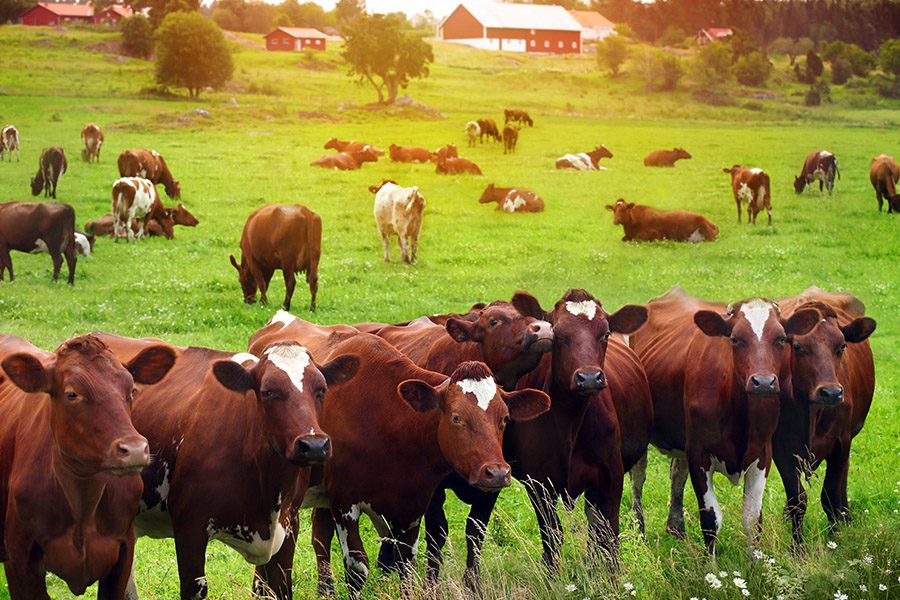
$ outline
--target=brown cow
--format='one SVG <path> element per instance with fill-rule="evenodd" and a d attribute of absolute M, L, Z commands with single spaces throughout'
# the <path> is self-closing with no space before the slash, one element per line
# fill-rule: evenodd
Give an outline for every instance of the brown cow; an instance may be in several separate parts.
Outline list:
<path fill-rule="evenodd" d="M 379 156 L 371 146 L 366 145 L 362 150 L 354 151 L 338 152 L 326 155 L 310 163 L 311 166 L 316 166 L 324 168 L 332 168 L 338 170 L 356 170 L 361 168 L 362 164 L 368 162 L 377 162 Z"/>
<path fill-rule="evenodd" d="M 251 213 L 244 227 L 240 244 L 242 253 L 240 265 L 231 254 L 230 261 L 237 271 L 246 303 L 251 304 L 256 301 L 256 293 L 259 288 L 261 303 L 267 303 L 267 290 L 274 271 L 280 269 L 283 273 L 286 290 L 283 308 L 290 311 L 290 304 L 295 286 L 295 273 L 305 272 L 311 295 L 310 310 L 315 312 L 318 283 L 318 266 L 321 254 L 322 221 L 319 215 L 302 205 L 266 205 Z"/>
<path fill-rule="evenodd" d="M 67 172 L 67 162 L 63 148 L 58 147 L 48 147 L 43 150 L 39 159 L 39 168 L 34 178 L 31 179 L 31 190 L 33 195 L 37 196 L 43 191 L 45 197 L 51 197 L 56 199 L 57 185 L 59 177 Z"/>
<path fill-rule="evenodd" d="M 824 150 L 814 151 L 807 156 L 801 174 L 794 179 L 794 189 L 797 194 L 801 193 L 808 184 L 812 190 L 813 181 L 819 180 L 820 194 L 824 187 L 831 196 L 834 186 L 835 176 L 840 179 L 840 174 L 836 157 L 831 152 Z"/>
<path fill-rule="evenodd" d="M 115 182 L 112 189 L 112 213 L 114 217 L 113 231 L 116 243 L 120 237 L 125 237 L 127 243 L 136 238 L 142 239 L 149 220 L 154 219 L 163 225 L 163 229 L 167 237 L 171 238 L 172 224 L 172 217 L 167 214 L 161 202 L 155 185 L 150 180 L 137 177 L 123 177 Z M 131 226 L 135 220 L 141 225 L 135 232 Z"/>
<path fill-rule="evenodd" d="M 533 127 L 533 121 L 529 114 L 525 111 L 520 109 L 504 109 L 504 115 L 505 119 L 504 123 L 508 123 L 511 121 L 527 124 L 529 127 Z"/>
<path fill-rule="evenodd" d="M 436 174 L 455 174 L 468 173 L 478 175 L 482 174 L 480 169 L 474 162 L 461 158 L 452 156 L 453 152 L 456 148 L 452 144 L 438 150 L 436 154 Z"/>
<path fill-rule="evenodd" d="M 104 136 L 100 127 L 92 123 L 85 125 L 81 131 L 81 138 L 84 145 L 82 152 L 82 156 L 83 160 L 90 163 L 93 159 L 99 162 L 101 146 L 104 142 Z"/>
<path fill-rule="evenodd" d="M 870 170 L 870 181 L 876 192 L 876 197 L 880 213 L 883 209 L 883 197 L 888 199 L 888 213 L 900 212 L 900 196 L 897 192 L 897 184 L 900 179 L 900 167 L 896 159 L 888 155 L 882 154 L 872 159 Z"/>
<path fill-rule="evenodd" d="M 143 224 L 144 236 L 165 236 L 172 240 L 173 234 L 172 228 L 168 227 L 168 234 L 166 227 L 170 225 L 179 225 L 193 227 L 200 222 L 183 204 L 179 203 L 175 208 L 164 208 L 164 213 L 168 218 L 161 222 L 151 217 Z M 85 231 L 96 236 L 107 236 L 112 237 L 114 233 L 115 217 L 111 214 L 107 214 L 101 217 L 87 221 L 85 225 Z M 131 229 L 136 234 L 141 227 L 141 223 L 136 219 L 131 220 Z"/>
<path fill-rule="evenodd" d="M 265 326 L 255 332 L 248 341 L 248 352 L 258 355 L 267 347 L 276 343 L 294 341 L 303 344 L 309 351 L 315 360 L 323 360 L 337 344 L 346 339 L 361 332 L 356 328 L 348 325 L 320 325 L 306 321 L 280 308 L 268 322 Z"/>
<path fill-rule="evenodd" d="M 162 382 L 143 388 L 133 404 L 133 422 L 147 438 L 154 461 L 143 473 L 144 489 L 140 510 L 135 522 L 135 535 L 175 539 L 182 599 L 206 598 L 205 554 L 210 540 L 218 540 L 236 550 L 249 563 L 257 566 L 254 591 L 272 593 L 279 599 L 291 598 L 291 569 L 297 529 L 297 508 L 307 490 L 311 466 L 322 464 L 331 454 L 330 441 L 319 425 L 319 415 L 327 387 L 353 377 L 359 362 L 356 356 L 341 356 L 324 365 L 316 365 L 305 348 L 293 342 L 281 342 L 266 346 L 258 356 L 193 347 L 181 350 L 176 366 Z M 137 353 L 148 341 L 102 335 L 122 361 Z"/>
<path fill-rule="evenodd" d="M 68 271 L 68 283 L 73 286 L 76 266 L 75 217 L 74 209 L 69 204 L 36 202 L 9 202 L 0 204 L 0 281 L 2 281 L 4 269 L 9 271 L 10 281 L 14 280 L 13 266 L 9 252 L 13 250 L 30 253 L 37 251 L 48 251 L 53 262 L 53 281 L 58 279 L 64 256 Z"/>
<path fill-rule="evenodd" d="M 732 186 L 734 198 L 737 206 L 738 222 L 741 223 L 741 202 L 747 203 L 748 224 L 755 224 L 757 214 L 765 208 L 768 216 L 768 225 L 772 226 L 771 209 L 771 188 L 769 176 L 762 170 L 758 168 L 744 168 L 737 164 L 729 168 L 723 168 L 723 172 L 731 174 L 732 180 Z"/>
<path fill-rule="evenodd" d="M 335 389 L 322 409 L 321 425 L 331 436 L 334 457 L 325 464 L 322 494 L 308 494 L 308 504 L 316 507 L 313 520 L 313 539 L 317 557 L 320 595 L 334 593 L 330 562 L 331 540 L 336 529 L 343 554 L 346 580 L 351 598 L 357 598 L 370 570 L 359 530 L 360 515 L 368 514 L 381 537 L 396 540 L 397 566 L 405 583 L 412 571 L 420 523 L 438 482 L 454 471 L 478 489 L 496 491 L 510 484 L 510 468 L 503 457 L 500 442 L 507 422 L 534 418 L 547 410 L 550 400 L 543 392 L 529 389 L 512 392 L 502 391 L 484 363 L 464 362 L 449 376 L 419 368 L 384 340 L 369 334 L 360 334 L 337 345 L 331 355 L 354 354 L 361 357 L 360 369 L 348 385 Z"/>
<path fill-rule="evenodd" d="M 865 316 L 865 305 L 848 293 L 830 293 L 817 288 L 810 288 L 801 294 L 778 302 L 786 316 L 805 309 L 814 309 L 819 315 L 818 323 L 808 334 L 793 336 L 791 355 L 793 397 L 791 402 L 782 402 L 778 427 L 773 438 L 774 461 L 783 481 L 787 497 L 784 513 L 791 518 L 794 544 L 803 544 L 803 521 L 806 509 L 806 493 L 802 486 L 801 474 L 808 476 L 825 460 L 827 467 L 821 494 L 821 502 L 831 526 L 850 520 L 847 485 L 852 438 L 861 431 L 872 401 L 875 384 L 874 362 L 868 338 L 875 329 L 875 320 Z"/>
<path fill-rule="evenodd" d="M 0 378 L 0 522 L 0 562 L 4 563 L 10 600 L 47 599 L 46 575 L 49 571 L 62 579 L 76 596 L 84 593 L 87 587 L 99 581 L 98 598 L 123 599 L 134 556 L 133 520 L 138 510 L 142 487 L 139 472 L 151 462 L 147 440 L 136 431 L 129 414 L 136 384 L 150 384 L 162 379 L 176 359 L 171 349 L 153 345 L 124 365 L 92 334 L 64 341 L 53 354 L 44 352 L 18 337 L 0 337 L 0 365 L 5 376 Z"/>
<path fill-rule="evenodd" d="M 675 148 L 672 150 L 659 150 L 649 153 L 643 160 L 644 165 L 650 167 L 674 167 L 677 160 L 682 159 L 691 159 L 692 155 L 683 148 Z"/>
<path fill-rule="evenodd" d="M 687 211 L 669 211 L 632 203 L 627 203 L 621 198 L 613 205 L 606 205 L 606 209 L 614 212 L 614 224 L 623 226 L 624 234 L 622 241 L 653 241 L 666 239 L 696 243 L 715 240 L 719 231 L 716 225 L 701 215 Z"/>
<path fill-rule="evenodd" d="M 395 162 L 414 163 L 424 163 L 433 161 L 434 153 L 426 148 L 410 146 L 402 146 L 391 144 L 389 147 L 389 153 L 391 160 Z"/>
<path fill-rule="evenodd" d="M 529 190 L 518 188 L 506 188 L 496 187 L 492 182 L 485 189 L 479 200 L 480 203 L 484 203 L 497 202 L 497 209 L 509 213 L 520 212 L 542 212 L 544 209 L 544 203 L 541 197 Z"/>
<path fill-rule="evenodd" d="M 750 546 L 756 543 L 762 508 L 763 495 L 772 460 L 772 438 L 778 423 L 780 402 L 790 398 L 790 339 L 808 333 L 819 320 L 815 310 L 799 310 L 786 319 L 772 301 L 754 298 L 726 306 L 693 298 L 677 287 L 650 302 L 648 323 L 632 337 L 633 345 L 646 370 L 653 399 L 655 420 L 651 442 L 672 460 L 672 496 L 666 530 L 680 537 L 684 537 L 683 488 L 689 474 L 698 501 L 701 528 L 708 551 L 713 553 L 723 517 L 712 484 L 713 473 L 721 472 L 735 485 L 744 477 L 742 524 Z"/>
<path fill-rule="evenodd" d="M 476 122 L 479 126 L 480 131 L 479 136 L 481 143 L 486 135 L 489 139 L 493 138 L 496 142 L 502 142 L 501 134 L 495 121 L 491 119 L 478 119 Z"/>
<path fill-rule="evenodd" d="M 516 147 L 519 135 L 519 129 L 507 124 L 504 128 L 502 136 L 504 145 L 504 154 L 510 154 L 515 152 Z"/>
<path fill-rule="evenodd" d="M 339 152 L 357 152 L 365 150 L 367 147 L 373 151 L 377 156 L 384 156 L 384 151 L 371 144 L 368 144 L 364 142 L 349 140 L 350 141 L 339 140 L 335 137 L 331 137 L 324 145 L 324 149 L 334 149 Z"/>
<path fill-rule="evenodd" d="M 441 155 L 442 155 L 448 158 L 459 158 L 459 152 L 457 146 L 454 144 L 448 144 L 438 148 L 432 153 L 431 162 L 436 162 Z"/>
<path fill-rule="evenodd" d="M 163 184 L 167 197 L 174 199 L 181 199 L 180 183 L 174 179 L 163 157 L 154 150 L 131 149 L 123 151 L 118 158 L 118 166 L 120 177 L 138 177 L 150 180 L 154 185 Z"/>
<path fill-rule="evenodd" d="M 555 165 L 557 169 L 571 169 L 584 171 L 599 170 L 605 169 L 599 166 L 599 160 L 603 158 L 612 158 L 613 154 L 602 144 L 591 151 L 574 154 L 567 154 L 557 159 Z"/>

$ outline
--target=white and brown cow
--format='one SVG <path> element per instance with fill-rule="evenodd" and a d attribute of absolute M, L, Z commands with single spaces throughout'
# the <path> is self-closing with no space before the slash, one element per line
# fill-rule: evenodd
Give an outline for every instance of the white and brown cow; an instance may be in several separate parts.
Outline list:
<path fill-rule="evenodd" d="M 114 183 L 112 193 L 112 211 L 115 218 L 114 229 L 115 243 L 123 235 L 128 242 L 135 238 L 143 239 L 145 226 L 140 227 L 136 233 L 129 226 L 133 219 L 137 219 L 144 226 L 150 218 L 161 219 L 166 219 L 166 215 L 155 186 L 151 180 L 137 177 L 123 177 Z"/>
<path fill-rule="evenodd" d="M 17 163 L 19 160 L 19 135 L 17 129 L 12 125 L 6 125 L 0 132 L 0 160 L 2 160 L 4 151 L 8 153 L 9 159 L 11 163 L 13 150 L 15 150 L 17 157 Z"/>
<path fill-rule="evenodd" d="M 384 261 L 389 261 L 389 248 L 390 238 L 393 234 L 398 236 L 403 260 L 409 264 L 416 260 L 418 241 L 425 201 L 417 186 L 405 188 L 391 182 L 385 182 L 376 191 L 374 206 L 374 217 L 384 245 Z"/>
<path fill-rule="evenodd" d="M 481 134 L 481 129 L 477 121 L 468 121 L 465 127 L 465 130 L 468 137 L 468 147 L 474 147 L 477 141 Z"/>
<path fill-rule="evenodd" d="M 772 226 L 771 205 L 771 189 L 769 176 L 760 168 L 744 168 L 737 164 L 729 168 L 724 168 L 723 172 L 731 174 L 733 194 L 737 206 L 738 222 L 741 223 L 741 202 L 747 203 L 748 223 L 755 225 L 757 214 L 765 209 L 768 216 L 768 225 Z"/>
<path fill-rule="evenodd" d="M 555 164 L 557 169 L 571 169 L 583 171 L 600 170 L 604 170 L 604 167 L 599 167 L 599 160 L 602 158 L 612 158 L 613 154 L 602 144 L 591 151 L 574 154 L 567 154 L 557 159 Z"/>
<path fill-rule="evenodd" d="M 88 123 L 83 128 L 81 132 L 81 138 L 84 145 L 82 152 L 82 157 L 84 161 L 89 162 L 93 160 L 99 162 L 100 153 L 101 147 L 104 142 L 104 136 L 100 127 L 93 123 Z"/>
<path fill-rule="evenodd" d="M 826 150 L 817 150 L 807 155 L 801 174 L 794 179 L 794 190 L 799 195 L 808 185 L 811 189 L 815 180 L 819 180 L 820 194 L 825 188 L 831 196 L 834 186 L 835 177 L 840 178 L 837 160 L 833 153 Z"/>
<path fill-rule="evenodd" d="M 485 189 L 479 201 L 481 203 L 497 202 L 497 209 L 509 213 L 522 212 L 542 212 L 544 209 L 544 203 L 541 197 L 529 190 L 520 188 L 508 188 L 498 187 L 491 183 Z"/>

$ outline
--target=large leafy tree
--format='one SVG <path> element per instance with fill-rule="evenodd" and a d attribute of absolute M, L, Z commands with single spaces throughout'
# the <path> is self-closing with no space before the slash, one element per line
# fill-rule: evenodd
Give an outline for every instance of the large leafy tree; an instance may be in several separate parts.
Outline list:
<path fill-rule="evenodd" d="M 8 22 L 15 22 L 29 9 L 37 4 L 37 0 L 2 0 L 0 3 L 0 24 Z"/>
<path fill-rule="evenodd" d="M 419 36 L 405 29 L 404 20 L 395 15 L 368 15 L 362 14 L 344 28 L 345 47 L 343 56 L 350 68 L 349 75 L 358 77 L 360 83 L 369 82 L 377 92 L 380 103 L 394 103 L 400 88 L 406 88 L 410 79 L 427 77 L 429 73 L 428 64 L 433 61 L 432 47 Z"/>
<path fill-rule="evenodd" d="M 186 87 L 192 99 L 196 99 L 203 88 L 208 86 L 217 87 L 229 80 L 233 71 L 232 58 L 223 34 L 216 24 L 196 12 L 177 12 L 167 15 L 156 31 L 156 78 L 159 83 L 166 86 Z"/>

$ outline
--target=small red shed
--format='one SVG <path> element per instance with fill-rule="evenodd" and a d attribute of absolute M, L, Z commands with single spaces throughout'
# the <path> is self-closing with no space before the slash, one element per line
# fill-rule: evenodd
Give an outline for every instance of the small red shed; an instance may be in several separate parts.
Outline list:
<path fill-rule="evenodd" d="M 100 12 L 95 14 L 93 18 L 95 24 L 106 24 L 111 25 L 116 23 L 122 19 L 131 17 L 134 13 L 131 7 L 124 4 L 117 3 L 108 6 Z"/>
<path fill-rule="evenodd" d="M 49 3 L 41 2 L 25 12 L 21 18 L 23 25 L 42 26 L 54 26 L 72 22 L 93 23 L 93 6 L 88 4 Z"/>
<path fill-rule="evenodd" d="M 266 44 L 266 49 L 270 51 L 299 51 L 308 48 L 316 50 L 326 50 L 327 35 L 313 28 L 279 27 L 265 36 Z"/>

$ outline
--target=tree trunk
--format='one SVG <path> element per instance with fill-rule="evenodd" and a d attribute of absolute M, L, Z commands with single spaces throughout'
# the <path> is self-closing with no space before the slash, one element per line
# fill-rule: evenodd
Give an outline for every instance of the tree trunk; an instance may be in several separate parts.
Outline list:
<path fill-rule="evenodd" d="M 374 79 L 373 79 L 371 75 L 366 74 L 365 77 L 371 84 L 375 89 L 378 95 L 379 99 L 379 104 L 385 104 L 383 90 L 383 85 L 378 85 Z"/>
<path fill-rule="evenodd" d="M 386 78 L 385 82 L 388 89 L 388 99 L 386 103 L 391 104 L 395 102 L 399 89 L 398 83 L 395 78 Z"/>

